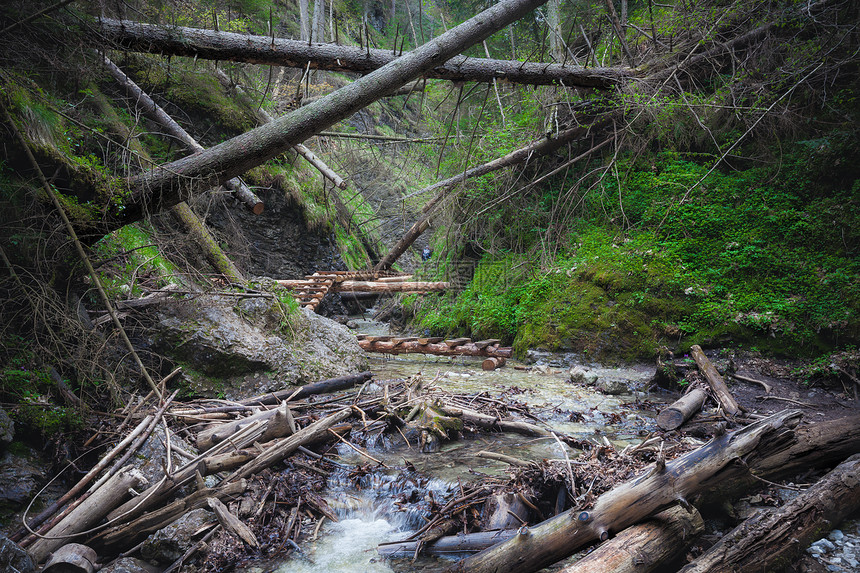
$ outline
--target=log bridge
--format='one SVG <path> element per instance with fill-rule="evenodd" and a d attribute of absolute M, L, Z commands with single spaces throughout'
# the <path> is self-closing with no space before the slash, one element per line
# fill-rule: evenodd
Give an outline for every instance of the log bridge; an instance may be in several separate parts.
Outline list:
<path fill-rule="evenodd" d="M 411 282 L 412 275 L 383 271 L 319 271 L 307 276 L 303 279 L 275 281 L 281 286 L 294 291 L 294 297 L 301 306 L 315 310 L 328 292 L 347 292 L 353 294 L 419 293 L 440 292 L 449 288 L 449 282 Z"/>
<path fill-rule="evenodd" d="M 431 338 L 379 336 L 357 335 L 358 343 L 365 351 L 392 354 L 418 353 L 445 356 L 467 356 L 508 358 L 512 357 L 512 347 L 500 347 L 500 340 L 496 339 L 473 341 L 468 338 L 461 338 L 446 340 L 440 337 Z"/>

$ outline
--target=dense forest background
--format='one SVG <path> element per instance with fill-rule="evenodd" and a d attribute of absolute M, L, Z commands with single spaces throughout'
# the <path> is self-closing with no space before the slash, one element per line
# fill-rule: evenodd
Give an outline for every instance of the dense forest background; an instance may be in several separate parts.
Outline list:
<path fill-rule="evenodd" d="M 437 297 L 403 296 L 396 303 L 408 327 L 429 333 L 501 338 L 522 353 L 532 347 L 575 351 L 597 359 L 651 359 L 662 351 L 683 351 L 693 344 L 738 347 L 808 359 L 797 375 L 842 377 L 856 358 L 860 329 L 860 204 L 858 124 L 858 6 L 849 0 L 730 2 L 556 0 L 465 52 L 469 56 L 624 72 L 622 77 L 599 87 L 426 79 L 375 103 L 305 143 L 350 183 L 346 190 L 334 186 L 290 150 L 244 174 L 245 183 L 267 203 L 267 212 L 255 219 L 224 189 L 198 195 L 189 205 L 211 239 L 245 277 L 296 278 L 320 268 L 371 268 L 403 234 L 435 192 L 424 188 L 537 141 L 580 129 L 555 150 L 445 189 L 426 231 L 398 265 L 429 279 L 451 279 L 461 288 Z M 110 233 L 100 232 L 103 217 L 121 215 L 130 197 L 127 179 L 184 156 L 189 151 L 146 117 L 105 68 L 106 54 L 205 148 L 258 126 L 262 110 L 277 118 L 352 82 L 357 74 L 128 51 L 103 34 L 102 17 L 386 50 L 407 52 L 488 6 L 483 1 L 169 1 L 120 2 L 6 2 L 0 10 L 0 90 L 4 111 L 0 172 L 3 400 L 24 403 L 18 415 L 50 433 L 76 421 L 76 407 L 44 409 L 57 385 L 77 395 L 121 396 L 124 382 L 142 375 L 114 334 L 92 328 L 103 303 L 55 207 L 52 195 L 69 218 L 111 301 L 139 298 L 154 288 L 245 288 L 211 266 L 189 226 L 160 211 Z M 148 367 L 170 371 L 132 323 L 125 325 Z M 21 134 L 54 194 L 48 193 L 15 130 Z M 286 323 L 297 305 L 281 292 Z M 427 245 L 434 253 L 423 263 L 418 253 Z M 43 7 L 45 15 L 25 21 Z"/>

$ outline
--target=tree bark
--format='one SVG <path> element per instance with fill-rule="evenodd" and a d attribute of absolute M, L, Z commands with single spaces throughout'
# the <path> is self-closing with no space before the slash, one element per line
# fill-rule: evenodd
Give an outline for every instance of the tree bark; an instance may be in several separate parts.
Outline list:
<path fill-rule="evenodd" d="M 558 573 L 645 573 L 662 570 L 663 563 L 681 555 L 697 535 L 705 529 L 701 515 L 694 507 L 690 512 L 678 505 L 657 514 L 645 522 L 629 527 L 575 563 L 558 571 Z"/>
<path fill-rule="evenodd" d="M 106 39 L 124 49 L 159 54 L 290 67 L 304 69 L 310 64 L 310 69 L 356 72 L 366 74 L 409 54 L 398 56 L 389 50 L 322 44 L 275 38 L 247 35 L 184 27 L 169 27 L 103 18 L 96 23 L 97 41 L 101 43 Z M 635 76 L 630 70 L 623 68 L 586 68 L 555 63 L 526 62 L 465 57 L 459 57 L 447 62 L 441 60 L 422 72 L 424 77 L 458 81 L 490 82 L 495 78 L 513 83 L 536 85 L 559 85 L 609 89 Z M 393 86 L 390 92 L 401 86 Z"/>
<path fill-rule="evenodd" d="M 732 433 L 716 437 L 709 443 L 666 464 L 655 464 L 648 473 L 625 483 L 599 497 L 591 511 L 580 512 L 571 509 L 532 528 L 528 533 L 467 558 L 449 568 L 447 572 L 487 573 L 504 570 L 531 573 L 562 559 L 592 542 L 608 540 L 611 532 L 618 532 L 635 523 L 678 502 L 687 506 L 687 499 L 700 492 L 708 481 L 717 476 L 727 467 L 767 444 L 776 436 L 786 436 L 797 424 L 802 414 L 798 411 L 784 411 Z"/>
<path fill-rule="evenodd" d="M 784 569 L 803 551 L 808 544 L 860 509 L 860 453 L 845 461 L 819 481 L 782 507 L 772 511 L 762 510 L 721 538 L 714 546 L 682 569 L 680 573 L 749 573 Z"/>
<path fill-rule="evenodd" d="M 726 385 L 725 382 L 711 361 L 707 358 L 699 345 L 693 345 L 690 349 L 690 353 L 716 396 L 718 401 L 728 416 L 734 416 L 739 413 L 741 409 Z"/>
<path fill-rule="evenodd" d="M 605 2 L 609 16 L 613 26 L 613 28 L 620 43 L 626 59 L 628 63 L 631 67 L 635 67 L 635 63 L 626 41 L 624 28 L 618 16 L 614 6 L 613 0 L 605 0 Z"/>
<path fill-rule="evenodd" d="M 329 95 L 321 100 L 204 151 L 160 167 L 129 180 L 130 197 L 124 202 L 122 212 L 102 223 L 102 230 L 106 232 L 187 199 L 204 190 L 220 184 L 280 154 L 285 150 L 358 111 L 372 102 L 449 59 L 541 5 L 546 0 L 503 0 L 485 11 L 407 54 Z"/>
<path fill-rule="evenodd" d="M 555 151 L 564 144 L 578 137 L 583 137 L 587 135 L 589 128 L 583 127 L 576 127 L 559 132 L 554 138 L 543 138 L 504 156 L 468 170 L 462 173 L 431 185 L 415 194 L 421 194 L 433 191 L 437 193 L 419 212 L 418 219 L 395 245 L 387 255 L 374 267 L 375 271 L 388 270 L 422 233 L 428 229 L 435 211 L 455 185 L 469 178 L 481 176 L 510 166 L 525 162 L 536 155 L 545 155 Z"/>
<path fill-rule="evenodd" d="M 223 275 L 232 282 L 241 284 L 245 282 L 244 277 L 232 261 L 219 246 L 205 225 L 184 201 L 170 208 L 171 215 L 179 221 L 194 241 L 204 252 L 207 260 L 215 270 Z"/>

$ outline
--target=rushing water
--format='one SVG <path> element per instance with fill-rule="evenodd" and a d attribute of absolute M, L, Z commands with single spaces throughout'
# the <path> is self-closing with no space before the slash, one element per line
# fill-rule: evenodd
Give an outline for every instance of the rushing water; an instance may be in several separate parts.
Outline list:
<path fill-rule="evenodd" d="M 494 434 L 475 440 L 459 440 L 444 444 L 440 453 L 425 454 L 401 443 L 392 446 L 384 437 L 368 444 L 368 452 L 389 467 L 363 477 L 357 484 L 343 472 L 336 472 L 329 480 L 326 499 L 341 519 L 337 523 L 325 523 L 318 540 L 307 543 L 286 562 L 276 565 L 260 565 L 246 569 L 247 573 L 357 573 L 439 571 L 446 562 L 433 558 L 390 560 L 378 557 L 376 550 L 378 544 L 405 538 L 424 523 L 422 514 L 430 497 L 441 498 L 456 484 L 481 479 L 481 475 L 503 475 L 508 465 L 476 456 L 477 451 L 492 450 L 528 460 L 559 459 L 578 453 L 550 438 L 537 438 L 508 434 Z M 568 383 L 567 369 L 578 362 L 575 356 L 544 355 L 531 369 L 515 361 L 496 371 L 484 372 L 478 359 L 463 357 L 450 358 L 410 354 L 394 357 L 371 355 L 371 368 L 377 380 L 400 379 L 420 375 L 425 382 L 450 392 L 461 394 L 487 393 L 492 397 L 526 404 L 532 413 L 558 431 L 569 434 L 581 440 L 610 441 L 619 448 L 638 442 L 653 424 L 652 414 L 637 407 L 644 400 L 662 401 L 662 397 L 649 396 L 641 389 L 653 373 L 653 367 L 637 366 L 614 368 L 586 365 L 595 376 L 623 380 L 636 390 L 626 395 L 606 396 L 592 389 Z M 338 452 L 345 464 L 368 463 L 361 455 L 342 444 Z M 359 320 L 361 331 L 368 334 L 386 334 L 386 325 Z"/>

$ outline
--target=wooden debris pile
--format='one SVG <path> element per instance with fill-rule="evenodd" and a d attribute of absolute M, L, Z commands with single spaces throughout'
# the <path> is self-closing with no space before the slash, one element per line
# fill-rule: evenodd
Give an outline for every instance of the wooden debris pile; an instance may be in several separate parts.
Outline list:
<path fill-rule="evenodd" d="M 117 557 L 145 552 L 152 535 L 201 509 L 214 517 L 196 531 L 195 542 L 170 563 L 160 562 L 169 571 L 180 570 L 185 564 L 196 563 L 197 570 L 214 571 L 231 567 L 251 559 L 272 558 L 296 551 L 302 541 L 318 532 L 323 521 L 339 519 L 321 495 L 330 474 L 345 467 L 328 453 L 335 445 L 343 444 L 359 452 L 368 463 L 348 470 L 355 480 L 383 465 L 364 449 L 370 439 L 380 434 L 434 451 L 442 440 L 453 440 L 470 431 L 511 431 L 532 435 L 548 435 L 546 428 L 514 418 L 510 414 L 528 415 L 522 406 L 511 407 L 486 395 L 458 396 L 444 393 L 418 377 L 399 381 L 373 382 L 370 371 L 237 401 L 211 400 L 176 403 L 176 391 L 148 416 L 132 411 L 118 430 L 133 426 L 126 436 L 58 502 L 27 522 L 27 527 L 11 536 L 40 564 L 74 541 L 96 552 L 101 565 Z M 467 486 L 461 491 L 470 503 L 436 500 L 426 508 L 427 515 L 447 514 L 456 509 L 462 520 L 438 520 L 418 534 L 423 544 L 455 530 L 478 528 L 484 515 L 478 510 L 495 488 L 483 486 L 471 491 Z M 169 461 L 179 452 L 184 463 L 163 462 L 160 477 L 148 481 L 134 466 L 137 451 L 158 427 Z M 197 449 L 176 446 L 169 436 L 177 434 L 187 438 Z"/>

